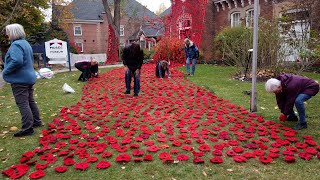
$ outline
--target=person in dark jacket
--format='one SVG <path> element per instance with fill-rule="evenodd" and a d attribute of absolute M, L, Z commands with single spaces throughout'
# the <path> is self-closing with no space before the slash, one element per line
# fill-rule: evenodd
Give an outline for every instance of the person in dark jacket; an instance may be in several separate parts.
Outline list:
<path fill-rule="evenodd" d="M 194 76 L 196 63 L 196 59 L 197 59 L 199 55 L 199 51 L 195 44 L 189 39 L 187 37 L 184 41 L 185 47 L 184 49 L 186 58 L 186 66 L 187 74 L 190 75 L 190 64 L 192 61 L 192 69 L 191 76 Z"/>
<path fill-rule="evenodd" d="M 156 77 L 160 78 L 164 78 L 165 77 L 165 73 L 166 71 L 169 79 L 170 77 L 170 76 L 169 63 L 167 61 L 163 60 L 159 61 L 156 65 Z"/>
<path fill-rule="evenodd" d="M 315 81 L 311 79 L 305 77 L 294 75 L 287 74 L 283 74 L 276 78 L 269 79 L 266 83 L 266 91 L 271 93 L 275 93 L 278 106 L 281 111 L 280 120 L 283 121 L 287 120 L 290 121 L 297 121 L 298 119 L 293 110 L 294 104 L 299 114 L 299 121 L 297 125 L 296 125 L 294 129 L 298 130 L 302 129 L 307 128 L 307 122 L 305 116 L 305 111 L 304 102 L 310 99 L 311 97 L 316 95 L 319 91 L 319 84 Z"/>
<path fill-rule="evenodd" d="M 134 96 L 138 96 L 138 95 L 140 91 L 140 82 L 141 68 L 143 63 L 144 55 L 143 51 L 140 48 L 139 44 L 133 43 L 132 44 L 124 48 L 122 56 L 123 63 L 125 67 L 125 79 L 126 89 L 125 94 L 130 94 L 132 75 L 134 79 Z"/>
<path fill-rule="evenodd" d="M 35 102 L 33 93 L 34 91 L 33 86 L 36 81 L 36 75 L 33 66 L 34 61 L 33 57 L 33 53 L 32 49 L 30 45 L 25 39 L 25 35 L 24 28 L 19 24 L 11 24 L 6 26 L 6 33 L 11 41 L 11 45 L 5 57 L 5 64 L 3 72 L 3 78 L 6 82 L 10 83 L 16 103 L 20 111 L 22 118 L 22 126 L 21 131 L 14 134 L 15 137 L 19 137 L 23 136 L 32 135 L 34 131 L 32 128 L 42 126 L 42 122 L 40 118 L 39 110 Z"/>
<path fill-rule="evenodd" d="M 75 63 L 75 67 L 80 71 L 82 72 L 78 79 L 80 81 L 84 81 L 82 82 L 88 81 L 89 78 L 94 77 L 98 77 L 98 63 L 95 59 L 91 58 L 90 60 L 84 60 L 78 61 Z"/>

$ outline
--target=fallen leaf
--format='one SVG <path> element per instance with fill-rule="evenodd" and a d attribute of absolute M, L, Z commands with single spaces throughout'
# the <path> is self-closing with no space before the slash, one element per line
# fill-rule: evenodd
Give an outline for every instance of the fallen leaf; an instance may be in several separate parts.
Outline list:
<path fill-rule="evenodd" d="M 18 130 L 18 128 L 14 126 L 9 129 L 11 130 L 9 131 L 14 132 Z"/>
<path fill-rule="evenodd" d="M 121 168 L 121 169 L 125 169 L 127 167 L 124 166 L 122 167 Z"/>
<path fill-rule="evenodd" d="M 5 134 L 9 133 L 9 131 L 3 131 L 3 134 Z"/>
<path fill-rule="evenodd" d="M 207 173 L 204 171 L 202 171 L 202 174 L 206 177 L 207 177 Z"/>
<path fill-rule="evenodd" d="M 274 109 L 278 109 L 278 105 L 277 107 L 276 105 Z"/>
<path fill-rule="evenodd" d="M 233 169 L 227 169 L 228 172 L 233 172 Z"/>
<path fill-rule="evenodd" d="M 4 149 L 0 149 L 0 152 L 4 151 Z"/>
<path fill-rule="evenodd" d="M 265 107 L 261 107 L 262 111 L 263 110 L 267 109 Z"/>

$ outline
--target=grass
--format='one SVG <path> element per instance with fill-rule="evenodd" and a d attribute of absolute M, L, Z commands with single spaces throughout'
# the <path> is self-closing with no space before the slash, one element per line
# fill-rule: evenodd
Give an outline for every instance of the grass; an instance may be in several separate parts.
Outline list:
<path fill-rule="evenodd" d="M 296 163 L 288 164 L 281 160 L 276 160 L 272 163 L 268 165 L 264 165 L 256 160 L 251 160 L 247 163 L 243 164 L 238 164 L 229 159 L 220 165 L 215 165 L 208 163 L 201 165 L 196 165 L 190 162 L 181 162 L 177 164 L 172 164 L 164 165 L 159 159 L 148 163 L 129 163 L 124 165 L 114 164 L 107 170 L 98 170 L 92 167 L 85 171 L 80 173 L 74 170 L 69 170 L 63 174 L 56 174 L 51 167 L 46 170 L 47 175 L 42 179 L 151 179 L 163 179 L 167 180 L 180 179 L 288 179 L 318 179 L 320 176 L 320 161 L 313 159 L 307 162 L 298 158 Z M 38 139 L 41 129 L 36 129 L 35 135 L 30 137 L 18 139 L 12 137 L 12 133 L 3 134 L 3 132 L 8 130 L 12 126 L 20 127 L 20 115 L 14 101 L 10 87 L 7 85 L 2 89 L 0 89 L 0 134 L 0 171 L 14 164 L 16 164 L 22 153 L 39 146 Z M 77 82 L 78 72 L 56 74 L 54 79 L 46 80 L 39 80 L 35 87 L 35 97 L 41 112 L 42 118 L 45 123 L 50 122 L 57 114 L 62 106 L 69 106 L 74 104 L 80 100 L 81 93 L 81 89 L 84 83 Z M 197 65 L 196 76 L 189 78 L 191 82 L 208 89 L 214 93 L 219 97 L 229 100 L 237 105 L 249 108 L 250 97 L 241 92 L 251 90 L 251 84 L 247 82 L 243 82 L 232 80 L 231 76 L 236 70 L 231 67 L 223 67 L 207 65 Z M 258 97 L 258 114 L 263 116 L 268 119 L 277 121 L 279 115 L 274 96 L 265 92 L 263 83 L 258 83 L 257 87 Z M 309 100 L 306 106 L 308 117 L 308 129 L 300 132 L 299 135 L 312 135 L 319 144 L 319 136 L 320 118 L 318 114 L 320 97 L 319 95 Z M 62 87 L 65 82 L 75 89 L 76 93 L 72 94 L 63 94 Z M 307 73 L 306 75 L 320 81 L 320 75 Z M 290 127 L 294 125 L 293 123 L 285 123 Z M 28 179 L 26 174 L 22 179 Z"/>

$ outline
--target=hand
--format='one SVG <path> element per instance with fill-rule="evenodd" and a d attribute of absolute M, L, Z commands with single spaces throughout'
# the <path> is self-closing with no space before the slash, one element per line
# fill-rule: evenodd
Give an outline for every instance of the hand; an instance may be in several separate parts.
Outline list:
<path fill-rule="evenodd" d="M 280 121 L 285 122 L 287 120 L 287 116 L 286 115 L 282 113 L 279 118 Z"/>
<path fill-rule="evenodd" d="M 170 79 L 172 77 L 169 76 L 168 78 Z"/>

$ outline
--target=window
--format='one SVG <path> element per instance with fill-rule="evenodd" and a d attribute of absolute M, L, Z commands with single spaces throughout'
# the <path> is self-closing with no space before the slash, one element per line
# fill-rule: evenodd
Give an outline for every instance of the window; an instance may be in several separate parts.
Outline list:
<path fill-rule="evenodd" d="M 82 34 L 82 30 L 81 26 L 74 26 L 74 35 L 77 36 L 81 36 Z"/>
<path fill-rule="evenodd" d="M 142 40 L 144 41 L 140 41 L 140 48 L 145 49 L 146 47 L 146 41 Z"/>
<path fill-rule="evenodd" d="M 75 43 L 75 47 L 76 45 L 80 50 L 80 52 L 83 52 L 83 43 Z"/>
<path fill-rule="evenodd" d="M 251 9 L 247 11 L 246 14 L 246 26 L 249 27 L 253 27 L 254 13 L 254 11 L 255 10 Z"/>
<path fill-rule="evenodd" d="M 124 48 L 125 47 L 125 43 L 124 42 L 120 42 L 120 47 Z"/>
<path fill-rule="evenodd" d="M 240 12 L 234 12 L 236 13 L 232 13 L 231 16 L 231 27 L 235 27 L 240 26 Z"/>
<path fill-rule="evenodd" d="M 124 26 L 122 24 L 120 27 L 120 33 L 119 31 L 120 36 L 124 36 Z"/>

